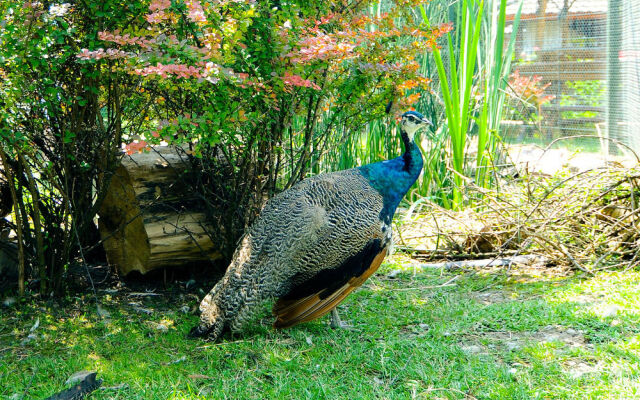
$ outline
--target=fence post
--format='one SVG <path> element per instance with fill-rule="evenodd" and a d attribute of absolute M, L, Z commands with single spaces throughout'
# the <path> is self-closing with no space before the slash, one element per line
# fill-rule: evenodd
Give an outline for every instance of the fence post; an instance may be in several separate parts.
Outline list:
<path fill-rule="evenodd" d="M 624 127 L 621 123 L 623 114 L 621 68 L 619 57 L 622 41 L 622 17 L 621 13 L 622 9 L 621 0 L 608 0 L 607 28 L 607 110 L 606 115 L 607 127 L 605 133 L 606 137 L 618 140 L 626 144 L 628 141 L 624 131 Z M 613 155 L 618 152 L 617 146 L 609 146 L 610 151 Z"/>

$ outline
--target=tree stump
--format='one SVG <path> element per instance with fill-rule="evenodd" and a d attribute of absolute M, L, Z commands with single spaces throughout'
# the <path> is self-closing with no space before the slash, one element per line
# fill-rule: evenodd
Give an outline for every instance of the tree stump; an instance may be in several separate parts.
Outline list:
<path fill-rule="evenodd" d="M 158 268 L 168 267 L 175 268 L 198 263 L 209 263 L 221 257 L 218 246 L 213 243 L 207 233 L 211 231 L 207 226 L 205 214 L 196 209 L 196 198 L 184 180 L 184 173 L 189 164 L 180 156 L 180 151 L 173 147 L 159 146 L 148 152 L 125 157 L 112 178 L 99 213 L 99 228 L 108 262 L 116 266 L 121 274 L 126 275 L 133 271 L 137 271 L 143 274 Z"/>

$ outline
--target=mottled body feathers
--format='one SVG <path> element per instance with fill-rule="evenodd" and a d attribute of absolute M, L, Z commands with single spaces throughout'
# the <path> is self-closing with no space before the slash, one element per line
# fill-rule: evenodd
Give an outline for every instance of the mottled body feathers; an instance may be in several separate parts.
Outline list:
<path fill-rule="evenodd" d="M 362 167 L 315 176 L 304 180 L 269 200 L 258 218 L 242 239 L 224 276 L 205 297 L 200 305 L 201 324 L 190 332 L 194 336 L 207 335 L 215 340 L 226 328 L 237 332 L 249 320 L 265 301 L 278 299 L 273 310 L 276 317 L 275 327 L 281 328 L 312 320 L 329 312 L 378 268 L 391 242 L 391 219 L 401 199 L 417 178 L 422 167 L 422 159 L 419 149 L 403 129 L 403 138 L 406 150 L 404 155 L 395 159 L 367 165 Z"/>

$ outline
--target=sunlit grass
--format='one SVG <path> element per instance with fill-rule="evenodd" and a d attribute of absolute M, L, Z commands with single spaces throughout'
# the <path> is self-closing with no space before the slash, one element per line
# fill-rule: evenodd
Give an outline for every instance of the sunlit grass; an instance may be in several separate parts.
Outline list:
<path fill-rule="evenodd" d="M 196 299 L 179 290 L 166 292 L 164 297 L 142 298 L 142 306 L 155 311 L 150 315 L 134 311 L 125 292 L 107 299 L 105 292 L 97 292 L 101 306 L 111 314 L 105 320 L 97 317 L 93 296 L 74 298 L 61 302 L 31 300 L 2 310 L 0 330 L 0 398 L 25 394 L 24 398 L 41 399 L 65 388 L 66 378 L 80 370 L 97 370 L 107 389 L 94 392 L 93 399 L 307 398 L 349 398 L 540 399 L 551 398 L 570 399 L 635 398 L 640 391 L 640 288 L 640 271 L 600 273 L 594 277 L 554 275 L 543 269 L 532 271 L 499 271 L 454 274 L 438 270 L 419 270 L 403 259 L 402 264 L 391 262 L 340 307 L 343 319 L 353 326 L 348 330 L 331 330 L 325 319 L 283 331 L 271 330 L 268 309 L 244 335 L 228 336 L 219 344 L 185 339 L 186 333 L 197 321 L 197 315 L 178 311 L 184 304 L 194 308 Z M 38 317 L 37 338 L 21 346 Z M 605 316 L 601 312 L 607 304 L 618 307 Z M 441 286 L 454 278 L 451 285 Z M 161 323 L 167 330 L 156 328 Z"/>

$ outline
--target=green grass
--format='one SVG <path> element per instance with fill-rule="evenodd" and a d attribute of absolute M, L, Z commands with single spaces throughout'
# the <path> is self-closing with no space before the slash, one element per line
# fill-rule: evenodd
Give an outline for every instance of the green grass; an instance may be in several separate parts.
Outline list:
<path fill-rule="evenodd" d="M 41 399 L 65 388 L 66 378 L 80 370 L 97 370 L 108 389 L 94 392 L 91 399 L 252 399 L 274 398 L 293 399 L 411 399 L 628 399 L 640 396 L 640 275 L 638 271 L 602 273 L 594 277 L 541 275 L 533 276 L 516 273 L 450 273 L 437 270 L 421 271 L 414 275 L 413 268 L 390 262 L 340 307 L 343 319 L 354 326 L 351 330 L 331 330 L 325 319 L 278 332 L 270 329 L 267 307 L 262 319 L 242 335 L 229 336 L 217 344 L 184 338 L 197 319 L 196 314 L 180 312 L 182 306 L 196 307 L 196 297 L 176 287 L 160 296 L 135 298 L 122 291 L 116 294 L 97 291 L 101 307 L 111 315 L 105 319 L 98 318 L 92 296 L 70 298 L 62 302 L 33 300 L 0 309 L 0 398 Z M 39 317 L 37 338 L 24 345 L 20 344 Z M 136 311 L 130 303 L 138 300 L 138 306 L 154 311 L 149 315 Z M 387 276 L 391 270 L 407 268 L 392 279 Z M 167 331 L 157 330 L 157 323 L 168 327 Z M 447 286 L 438 287 L 454 278 Z"/>

